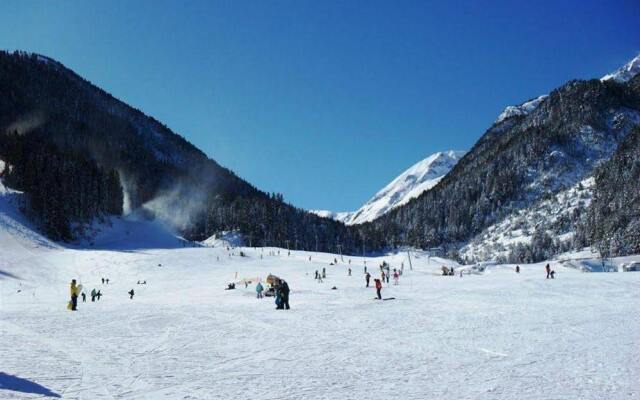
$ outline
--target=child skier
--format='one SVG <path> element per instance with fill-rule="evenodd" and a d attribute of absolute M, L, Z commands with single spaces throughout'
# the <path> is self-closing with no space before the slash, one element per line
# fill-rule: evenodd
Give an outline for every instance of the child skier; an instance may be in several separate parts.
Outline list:
<path fill-rule="evenodd" d="M 380 280 L 381 279 L 375 279 L 375 285 L 377 296 L 377 297 L 380 301 L 382 299 L 381 294 L 382 284 Z"/>

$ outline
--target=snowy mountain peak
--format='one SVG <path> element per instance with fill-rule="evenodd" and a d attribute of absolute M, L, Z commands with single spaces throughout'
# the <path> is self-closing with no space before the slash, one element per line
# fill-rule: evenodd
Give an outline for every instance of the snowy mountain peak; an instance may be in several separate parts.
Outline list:
<path fill-rule="evenodd" d="M 602 81 L 606 81 L 612 79 L 618 82 L 627 82 L 640 72 L 640 54 L 620 68 L 612 73 L 608 74 L 601 78 Z"/>
<path fill-rule="evenodd" d="M 311 211 L 318 215 L 335 219 L 350 225 L 372 221 L 394 208 L 405 204 L 436 185 L 453 167 L 466 152 L 460 151 L 447 151 L 433 154 L 409 168 L 377 193 L 365 204 L 355 212 L 345 212 L 335 213 L 328 211 Z"/>

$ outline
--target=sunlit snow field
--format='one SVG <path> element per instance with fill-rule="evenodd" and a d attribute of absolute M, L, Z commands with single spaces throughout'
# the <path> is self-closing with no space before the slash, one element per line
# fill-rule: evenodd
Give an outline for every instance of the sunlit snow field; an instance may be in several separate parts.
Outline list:
<path fill-rule="evenodd" d="M 374 301 L 374 289 L 365 289 L 362 258 L 301 252 L 277 253 L 277 249 L 243 249 L 248 257 L 230 256 L 226 248 L 129 249 L 120 251 L 78 250 L 43 247 L 29 239 L 13 237 L 5 232 L 0 238 L 0 399 L 40 398 L 44 395 L 73 399 L 218 399 L 640 399 L 640 314 L 640 273 L 584 273 L 552 264 L 557 273 L 556 280 L 546 280 L 543 265 L 526 265 L 518 275 L 511 266 L 490 267 L 483 275 L 439 276 L 439 267 L 448 262 L 416 253 L 411 272 L 405 253 L 365 260 L 376 277 L 383 259 L 398 269 L 403 261 L 406 269 L 397 286 L 385 284 L 382 295 L 396 300 Z M 266 276 L 271 272 L 287 280 L 291 288 L 291 311 L 277 311 L 272 298 L 255 299 L 254 285 L 224 291 L 227 281 Z M 98 303 L 80 303 L 77 312 L 66 311 L 70 279 L 77 278 L 87 293 L 94 287 L 105 295 Z M 314 270 L 327 268 L 327 277 L 322 284 L 314 281 Z M 137 293 L 132 301 L 126 293 L 133 288 Z M 99 283 L 102 276 L 110 278 L 110 285 Z M 147 280 L 147 285 L 136 285 L 137 280 Z M 347 276 L 349 258 L 353 272 Z M 339 265 L 328 265 L 336 257 Z"/>

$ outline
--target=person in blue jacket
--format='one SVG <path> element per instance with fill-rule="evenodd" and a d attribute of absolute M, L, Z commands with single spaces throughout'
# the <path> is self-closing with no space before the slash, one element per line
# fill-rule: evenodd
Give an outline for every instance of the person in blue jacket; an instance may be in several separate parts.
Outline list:
<path fill-rule="evenodd" d="M 256 286 L 257 298 L 263 298 L 263 294 L 262 293 L 264 289 L 264 288 L 260 282 L 258 282 Z"/>

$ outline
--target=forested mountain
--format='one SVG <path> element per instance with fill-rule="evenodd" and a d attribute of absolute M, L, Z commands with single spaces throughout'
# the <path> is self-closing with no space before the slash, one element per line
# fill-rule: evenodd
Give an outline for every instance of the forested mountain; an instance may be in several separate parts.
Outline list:
<path fill-rule="evenodd" d="M 597 169 L 595 176 L 594 198 L 589 207 L 586 217 L 579 226 L 578 233 L 584 244 L 592 244 L 605 256 L 620 256 L 640 253 L 640 126 L 628 135 L 612 158 Z"/>
<path fill-rule="evenodd" d="M 97 217 L 140 209 L 169 221 L 183 234 L 192 239 L 203 239 L 220 230 L 236 229 L 261 244 L 285 246 L 287 241 L 294 245 L 332 249 L 339 240 L 345 251 L 361 247 L 354 235 L 338 222 L 312 215 L 285 203 L 282 196 L 262 192 L 219 165 L 184 139 L 154 119 L 114 98 L 54 60 L 39 55 L 21 52 L 10 53 L 0 52 L 0 156 L 8 165 L 5 178 L 8 183 L 25 192 L 29 200 L 25 210 L 53 239 L 71 239 L 74 235 L 73 226 L 88 222 Z"/>
<path fill-rule="evenodd" d="M 515 261 L 537 261 L 573 246 L 594 245 L 606 254 L 638 253 L 638 126 L 640 122 L 640 57 L 602 80 L 572 81 L 546 95 L 507 109 L 442 179 L 419 196 L 394 207 L 372 222 L 347 226 L 343 223 L 309 213 L 286 203 L 281 195 L 264 193 L 220 165 L 159 122 L 109 95 L 57 62 L 37 54 L 0 52 L 0 176 L 6 184 L 27 194 L 24 211 L 54 240 L 69 240 L 82 235 L 82 226 L 103 217 L 137 211 L 169 222 L 188 239 L 201 240 L 221 231 L 238 230 L 249 244 L 333 251 L 356 253 L 404 245 L 424 248 L 441 247 L 452 255 L 462 254 L 468 261 L 499 256 Z M 514 231 L 520 231 L 526 240 L 512 239 Z M 497 237 L 503 249 L 493 250 Z"/>
<path fill-rule="evenodd" d="M 393 210 L 371 223 L 372 229 L 383 234 L 386 240 L 408 244 L 423 248 L 440 246 L 451 249 L 462 245 L 519 210 L 525 209 L 564 190 L 568 190 L 593 173 L 596 167 L 611 157 L 633 128 L 640 123 L 640 91 L 638 85 L 638 75 L 630 80 L 608 79 L 604 80 L 572 81 L 555 90 L 546 97 L 538 98 L 535 105 L 498 119 L 473 147 L 435 187 L 403 206 Z M 541 246 L 549 244 L 544 236 L 545 227 L 540 227 Z M 578 212 L 569 223 L 574 225 L 580 217 Z"/>

